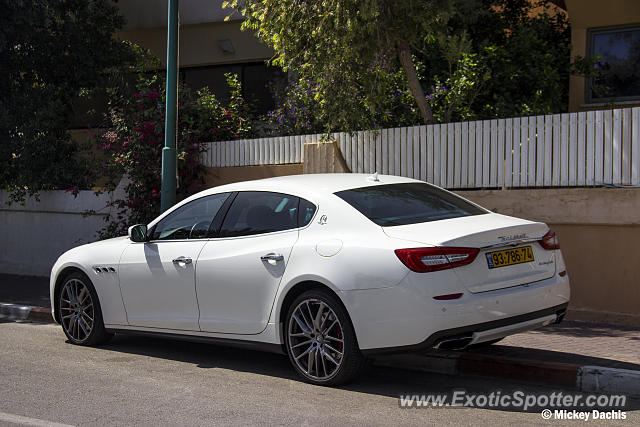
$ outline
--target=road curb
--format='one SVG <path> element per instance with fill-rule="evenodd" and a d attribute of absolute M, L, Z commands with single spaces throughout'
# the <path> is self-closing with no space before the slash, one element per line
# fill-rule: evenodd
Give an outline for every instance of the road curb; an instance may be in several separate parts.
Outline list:
<path fill-rule="evenodd" d="M 42 307 L 37 307 L 25 305 L 2 303 L 0 303 L 0 320 L 17 321 L 29 321 L 45 323 L 53 323 L 54 321 L 50 308 Z"/>
<path fill-rule="evenodd" d="M 538 383 L 565 388 L 570 388 L 589 393 L 616 394 L 622 394 L 635 397 L 640 397 L 640 371 L 565 363 L 515 358 L 482 354 L 442 351 L 437 351 L 424 354 L 406 354 L 380 357 L 373 362 L 379 366 L 453 375 L 467 375 L 491 377 Z"/>
<path fill-rule="evenodd" d="M 594 366 L 583 366 L 578 370 L 577 377 L 577 385 L 581 391 L 597 393 L 616 394 L 623 394 L 636 397 L 640 397 L 640 371 L 628 370 Z"/>

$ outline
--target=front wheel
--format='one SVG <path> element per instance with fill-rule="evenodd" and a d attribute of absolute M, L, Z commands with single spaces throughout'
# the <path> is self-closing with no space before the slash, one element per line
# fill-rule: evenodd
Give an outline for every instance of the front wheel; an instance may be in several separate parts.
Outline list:
<path fill-rule="evenodd" d="M 287 352 L 291 362 L 298 373 L 305 381 L 320 385 L 336 385 L 344 383 L 356 377 L 361 371 L 365 365 L 365 360 L 359 350 L 354 330 L 346 310 L 333 296 L 325 292 L 314 290 L 301 294 L 290 307 L 287 314 L 285 328 L 285 337 Z"/>
<path fill-rule="evenodd" d="M 71 343 L 84 346 L 97 345 L 106 342 L 111 338 L 112 334 L 107 333 L 104 327 L 101 310 L 97 294 L 90 280 L 83 273 L 75 272 L 65 278 L 58 301 L 58 308 L 62 327 L 65 334 Z"/>

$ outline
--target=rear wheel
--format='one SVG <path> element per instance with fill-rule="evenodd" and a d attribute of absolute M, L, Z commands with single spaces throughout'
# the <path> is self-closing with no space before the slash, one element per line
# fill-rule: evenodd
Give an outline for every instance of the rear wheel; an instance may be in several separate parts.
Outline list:
<path fill-rule="evenodd" d="M 344 383 L 356 377 L 364 367 L 366 362 L 359 350 L 354 330 L 346 310 L 332 295 L 321 291 L 313 290 L 301 294 L 290 307 L 287 314 L 285 328 L 285 338 L 287 351 L 292 364 L 298 373 L 308 382 L 320 385 L 336 385 Z"/>
<path fill-rule="evenodd" d="M 74 272 L 65 278 L 62 287 L 58 301 L 58 308 L 62 327 L 65 334 L 71 343 L 78 345 L 84 345 L 88 346 L 101 344 L 109 340 L 113 335 L 106 332 L 104 325 L 100 306 L 96 291 L 91 282 L 85 275 L 79 272 Z"/>

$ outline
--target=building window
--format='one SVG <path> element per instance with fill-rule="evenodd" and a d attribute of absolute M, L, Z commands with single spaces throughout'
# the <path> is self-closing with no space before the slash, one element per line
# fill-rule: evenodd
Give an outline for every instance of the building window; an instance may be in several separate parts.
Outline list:
<path fill-rule="evenodd" d="M 268 83 L 287 77 L 280 68 L 267 66 L 263 61 L 259 63 L 245 63 L 183 68 L 180 71 L 182 81 L 193 90 L 198 90 L 206 86 L 222 102 L 226 104 L 229 100 L 229 89 L 226 83 L 225 73 L 232 73 L 238 75 L 241 83 L 244 98 L 254 109 L 256 113 L 263 114 L 274 107 L 274 102 Z"/>
<path fill-rule="evenodd" d="M 588 52 L 591 57 L 601 57 L 595 64 L 600 73 L 599 77 L 587 79 L 587 102 L 591 103 L 640 100 L 640 25 L 619 27 L 595 28 L 588 30 Z"/>

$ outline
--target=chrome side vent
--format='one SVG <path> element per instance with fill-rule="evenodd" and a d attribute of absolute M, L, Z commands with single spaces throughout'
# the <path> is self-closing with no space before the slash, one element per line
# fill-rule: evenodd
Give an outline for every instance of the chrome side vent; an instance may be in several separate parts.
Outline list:
<path fill-rule="evenodd" d="M 116 273 L 116 268 L 112 266 L 101 266 L 95 265 L 97 266 L 92 266 L 92 269 L 95 273 L 100 275 L 112 273 Z"/>

